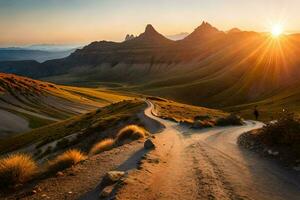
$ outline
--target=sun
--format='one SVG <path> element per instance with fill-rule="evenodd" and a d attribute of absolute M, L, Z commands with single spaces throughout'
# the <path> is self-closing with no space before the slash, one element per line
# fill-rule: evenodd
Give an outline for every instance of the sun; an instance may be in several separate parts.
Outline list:
<path fill-rule="evenodd" d="M 273 37 L 278 37 L 283 34 L 283 27 L 279 24 L 277 24 L 272 27 L 272 31 L 271 32 Z"/>

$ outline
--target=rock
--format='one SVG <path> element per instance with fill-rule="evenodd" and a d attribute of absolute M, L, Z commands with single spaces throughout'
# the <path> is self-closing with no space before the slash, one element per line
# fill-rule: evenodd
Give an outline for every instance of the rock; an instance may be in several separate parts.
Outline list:
<path fill-rule="evenodd" d="M 152 140 L 151 139 L 147 139 L 144 143 L 144 148 L 149 150 L 150 149 L 155 149 L 155 146 Z"/>
<path fill-rule="evenodd" d="M 37 192 L 41 192 L 43 190 L 38 186 L 36 186 L 32 189 L 35 190 Z"/>
<path fill-rule="evenodd" d="M 275 156 L 279 155 L 279 152 L 277 151 L 273 151 L 270 149 L 267 151 L 269 155 L 271 155 Z"/>
<path fill-rule="evenodd" d="M 100 199 L 109 197 L 112 193 L 114 188 L 114 185 L 110 185 L 112 186 L 108 186 L 106 187 L 101 191 L 99 195 Z"/>
<path fill-rule="evenodd" d="M 293 167 L 294 170 L 296 171 L 300 171 L 300 165 L 298 166 Z"/>
<path fill-rule="evenodd" d="M 121 171 L 109 171 L 111 172 L 107 172 L 103 179 L 101 184 L 105 186 L 111 185 L 115 183 L 121 179 L 125 174 L 125 172 Z"/>
<path fill-rule="evenodd" d="M 56 174 L 57 177 L 61 177 L 64 176 L 64 173 L 60 171 L 59 170 Z"/>
<path fill-rule="evenodd" d="M 270 150 L 267 151 L 269 155 L 272 155 L 272 150 L 268 149 Z"/>

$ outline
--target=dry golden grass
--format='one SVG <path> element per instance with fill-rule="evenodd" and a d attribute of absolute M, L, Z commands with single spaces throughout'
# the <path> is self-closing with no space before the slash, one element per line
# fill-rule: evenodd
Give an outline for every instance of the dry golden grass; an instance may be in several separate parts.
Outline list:
<path fill-rule="evenodd" d="M 0 187 L 4 187 L 11 186 L 21 183 L 23 183 L 31 179 L 34 174 L 36 174 L 38 168 L 35 162 L 31 157 L 31 156 L 24 154 L 14 154 L 0 160 Z"/>
<path fill-rule="evenodd" d="M 131 140 L 136 140 L 142 138 L 144 138 L 146 136 L 147 132 L 145 129 L 139 126 L 135 125 L 128 125 L 120 130 L 117 135 L 116 140 L 116 141 L 121 142 L 128 139 Z"/>
<path fill-rule="evenodd" d="M 158 116 L 164 118 L 173 120 L 179 122 L 185 121 L 186 122 L 192 123 L 198 118 L 202 120 L 200 121 L 211 119 L 211 120 L 216 119 L 222 117 L 226 117 L 228 114 L 222 111 L 214 109 L 211 109 L 203 107 L 194 106 L 180 103 L 168 100 L 162 101 L 155 100 L 151 100 L 151 101 L 155 106 L 155 110 Z"/>
<path fill-rule="evenodd" d="M 58 156 L 53 160 L 48 162 L 48 171 L 51 172 L 56 172 L 62 170 L 63 170 L 79 163 L 87 159 L 87 158 L 88 157 L 78 150 L 74 149 L 71 149 Z"/>
<path fill-rule="evenodd" d="M 107 151 L 113 148 L 115 143 L 115 141 L 113 139 L 109 138 L 107 139 L 105 139 L 95 144 L 90 151 L 90 154 L 96 154 L 100 153 L 104 151 Z"/>

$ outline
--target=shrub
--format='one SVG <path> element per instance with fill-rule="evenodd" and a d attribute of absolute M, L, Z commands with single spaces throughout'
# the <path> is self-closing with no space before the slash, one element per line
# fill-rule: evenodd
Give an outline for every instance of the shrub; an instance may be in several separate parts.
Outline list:
<path fill-rule="evenodd" d="M 144 138 L 146 134 L 146 130 L 143 128 L 136 125 L 128 125 L 120 130 L 117 135 L 116 140 L 119 142 L 126 140 L 136 140 L 142 138 Z"/>
<path fill-rule="evenodd" d="M 55 172 L 63 170 L 79 163 L 87 158 L 83 153 L 78 150 L 74 149 L 70 150 L 69 150 L 58 156 L 53 160 L 48 162 L 48 171 L 51 172 Z"/>
<path fill-rule="evenodd" d="M 108 150 L 112 149 L 115 143 L 116 142 L 112 139 L 108 138 L 109 139 L 105 139 L 95 144 L 90 151 L 91 154 L 96 154 L 100 153 L 104 151 L 108 151 Z"/>
<path fill-rule="evenodd" d="M 222 118 L 217 119 L 216 124 L 218 126 L 223 126 L 238 125 L 243 125 L 244 123 L 243 124 L 243 120 L 240 116 L 233 114 L 229 114 L 231 115 L 226 116 L 228 117 Z"/>
<path fill-rule="evenodd" d="M 196 129 L 209 128 L 214 127 L 216 123 L 214 120 L 202 120 L 204 121 L 197 120 L 199 121 L 194 121 L 194 122 L 191 127 Z"/>
<path fill-rule="evenodd" d="M 275 123 L 270 123 L 263 127 L 262 131 L 263 141 L 265 144 L 270 145 L 287 145 L 291 147 L 300 145 L 300 122 L 299 120 L 295 118 L 294 114 L 286 112 L 281 114 L 277 122 Z"/>
<path fill-rule="evenodd" d="M 37 170 L 37 166 L 35 162 L 32 158 L 31 156 L 24 154 L 12 154 L 14 155 L 9 155 L 9 156 L 0 160 L 0 187 L 4 187 L 11 186 L 18 184 L 23 183 L 31 179 L 34 174 L 36 174 Z"/>

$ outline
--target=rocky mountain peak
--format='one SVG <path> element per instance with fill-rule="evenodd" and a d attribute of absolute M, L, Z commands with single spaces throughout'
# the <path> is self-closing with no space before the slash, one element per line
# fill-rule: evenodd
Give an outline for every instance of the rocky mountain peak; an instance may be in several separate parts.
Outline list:
<path fill-rule="evenodd" d="M 127 34 L 125 38 L 125 41 L 131 40 L 135 38 L 136 37 L 132 34 Z"/>
<path fill-rule="evenodd" d="M 151 34 L 156 33 L 157 33 L 157 32 L 151 24 L 148 24 L 145 29 L 145 33 Z"/>
<path fill-rule="evenodd" d="M 205 32 L 203 33 L 212 32 L 219 32 L 219 31 L 218 29 L 214 27 L 210 24 L 207 22 L 203 21 L 201 25 L 200 26 L 196 28 L 194 32 L 203 32 L 201 33 Z"/>

